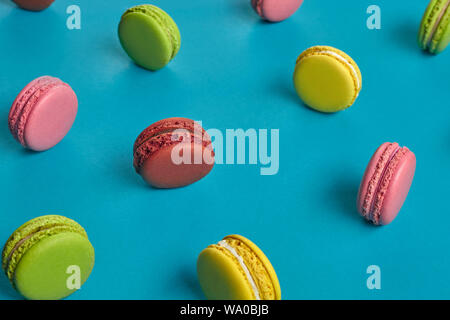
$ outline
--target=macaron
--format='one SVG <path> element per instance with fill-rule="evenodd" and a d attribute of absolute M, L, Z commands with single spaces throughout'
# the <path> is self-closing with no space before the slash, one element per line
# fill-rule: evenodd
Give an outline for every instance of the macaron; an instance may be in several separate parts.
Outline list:
<path fill-rule="evenodd" d="M 277 22 L 282 21 L 288 18 L 296 12 L 299 8 L 303 2 L 303 0 L 251 0 L 251 4 L 256 13 L 266 20 L 272 22 Z"/>
<path fill-rule="evenodd" d="M 136 139 L 133 150 L 134 156 L 134 167 L 137 173 L 150 185 L 157 188 L 175 188 L 185 186 L 193 183 L 201 179 L 209 173 L 214 165 L 214 153 L 210 137 L 201 125 L 190 119 L 177 117 L 179 118 L 170 118 L 161 120 L 151 125 L 142 132 Z"/>
<path fill-rule="evenodd" d="M 84 229 L 76 222 L 68 218 L 57 215 L 47 215 L 33 219 L 19 227 L 10 237 L 4 247 L 2 254 L 2 267 L 14 288 L 27 299 L 40 300 L 52 300 L 64 298 L 76 291 L 77 282 L 81 286 L 88 278 L 93 268 L 95 257 L 93 246 L 90 242 Z"/>
<path fill-rule="evenodd" d="M 437 54 L 441 52 L 446 48 L 450 41 L 450 0 L 431 0 L 422 19 L 418 36 L 418 41 L 419 45 L 422 49 L 434 54 Z"/>
<path fill-rule="evenodd" d="M 57 78 L 48 76 L 44 76 L 31 81 L 18 95 L 14 101 L 10 110 L 8 121 L 9 128 L 14 138 L 18 141 L 26 148 L 37 151 L 43 151 L 51 148 L 57 144 L 66 136 L 75 120 L 77 112 L 78 106 L 77 96 L 70 86 Z"/>
<path fill-rule="evenodd" d="M 119 24 L 118 32 L 121 45 L 128 55 L 135 63 L 144 68 L 151 70 L 157 70 L 162 68 L 168 64 L 177 54 L 180 48 L 181 40 L 180 32 L 174 20 L 163 10 L 153 5 L 144 4 L 133 7 L 125 11 Z"/>
<path fill-rule="evenodd" d="M 209 246 L 200 253 L 197 263 L 197 272 L 199 281 L 202 289 L 207 299 L 216 300 L 281 300 L 281 291 L 279 282 L 277 276 L 273 267 L 268 259 L 264 254 L 255 244 L 245 237 L 238 235 L 229 235 L 217 243 Z"/>
<path fill-rule="evenodd" d="M 342 51 L 329 46 L 314 46 L 306 50 L 298 57 L 293 77 L 294 86 L 298 95 L 306 105 L 313 109 L 321 112 L 330 113 L 346 109 L 354 103 L 362 87 L 362 78 L 360 70 L 358 66 L 352 58 Z"/>
<path fill-rule="evenodd" d="M 357 207 L 360 214 L 367 220 L 375 225 L 386 225 L 392 222 L 399 212 L 406 198 L 412 183 L 416 166 L 416 158 L 413 152 L 406 147 L 402 147 L 397 143 L 385 142 L 376 151 L 372 157 L 367 167 L 361 182 L 358 194 L 357 203 Z"/>
<path fill-rule="evenodd" d="M 55 0 L 13 0 L 19 7 L 26 10 L 35 11 L 40 11 L 45 9 L 49 7 L 54 1 Z"/>

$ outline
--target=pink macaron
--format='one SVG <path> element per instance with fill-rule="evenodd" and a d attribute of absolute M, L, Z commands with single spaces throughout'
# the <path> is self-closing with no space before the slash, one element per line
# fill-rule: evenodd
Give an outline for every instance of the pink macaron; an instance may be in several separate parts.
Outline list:
<path fill-rule="evenodd" d="M 78 107 L 78 103 L 76 95 L 70 86 L 57 78 L 48 76 L 44 76 L 36 79 L 29 83 L 19 94 L 13 103 L 9 113 L 8 122 L 9 128 L 13 136 L 17 140 L 26 148 L 36 151 L 42 151 L 50 149 L 61 141 L 68 132 L 72 126 L 76 117 Z"/>
<path fill-rule="evenodd" d="M 357 208 L 361 215 L 366 219 L 376 225 L 386 225 L 392 222 L 400 210 L 406 198 L 412 183 L 416 166 L 416 158 L 413 152 L 406 147 L 400 147 L 398 143 L 393 143 L 385 142 L 376 151 L 372 157 L 365 171 L 359 190 L 357 201 Z"/>
<path fill-rule="evenodd" d="M 283 21 L 288 18 L 296 12 L 303 2 L 303 0 L 251 0 L 251 4 L 254 10 L 264 19 L 268 21 L 275 22 Z"/>
<path fill-rule="evenodd" d="M 214 165 L 214 153 L 210 137 L 200 124 L 189 119 L 177 117 L 160 120 L 146 128 L 137 138 L 134 145 L 134 167 L 137 173 L 150 185 L 157 188 L 173 188 L 182 187 L 193 183 L 203 178 L 210 172 Z"/>

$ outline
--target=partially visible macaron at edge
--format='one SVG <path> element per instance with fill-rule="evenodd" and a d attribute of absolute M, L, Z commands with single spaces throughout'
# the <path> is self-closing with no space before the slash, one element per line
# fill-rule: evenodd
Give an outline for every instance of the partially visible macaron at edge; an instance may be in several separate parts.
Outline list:
<path fill-rule="evenodd" d="M 256 13 L 262 18 L 268 21 L 273 22 L 279 22 L 285 20 L 294 14 L 299 8 L 303 2 L 303 0 L 251 0 L 251 4 Z"/>
<path fill-rule="evenodd" d="M 14 2 L 21 8 L 26 10 L 33 11 L 41 11 L 49 7 L 54 1 L 55 0 L 11 0 Z"/>
<path fill-rule="evenodd" d="M 134 158 L 133 164 L 136 171 L 150 185 L 157 188 L 174 188 L 186 186 L 195 182 L 203 178 L 210 172 L 214 165 L 214 153 L 211 140 L 208 134 L 199 124 L 192 120 L 186 118 L 176 117 L 161 120 L 151 125 L 142 132 L 136 139 L 133 150 Z"/>
<path fill-rule="evenodd" d="M 121 45 L 130 58 L 138 65 L 146 69 L 154 71 L 162 68 L 168 64 L 177 54 L 180 48 L 181 42 L 181 37 L 178 27 L 172 18 L 164 11 L 157 6 L 144 4 L 133 7 L 125 11 L 119 24 L 118 33 Z"/>
<path fill-rule="evenodd" d="M 197 263 L 197 274 L 202 289 L 207 299 L 214 300 L 281 300 L 281 290 L 278 278 L 272 265 L 261 249 L 248 239 L 239 235 L 229 235 L 216 244 L 210 245 L 200 253 Z"/>
<path fill-rule="evenodd" d="M 362 88 L 362 78 L 360 70 L 357 64 L 352 58 L 342 51 L 329 46 L 315 46 L 305 50 L 297 59 L 296 65 L 293 76 L 294 86 L 298 95 L 306 105 L 315 110 L 326 113 L 330 113 L 343 110 L 353 105 L 359 94 Z"/>
<path fill-rule="evenodd" d="M 44 151 L 53 147 L 57 144 L 64 138 L 71 128 L 75 120 L 78 109 L 78 102 L 76 94 L 68 84 L 55 77 L 47 76 L 42 76 L 32 81 L 18 94 L 11 107 L 8 119 L 8 125 L 11 132 L 15 139 L 21 143 L 23 147 L 36 151 Z"/>
<path fill-rule="evenodd" d="M 447 47 L 450 42 L 450 0 L 431 0 L 423 16 L 419 29 L 418 40 L 419 46 L 423 49 L 433 54 L 437 54 L 443 51 Z"/>
<path fill-rule="evenodd" d="M 95 254 L 92 245 L 88 239 L 86 232 L 79 224 L 71 219 L 57 215 L 46 215 L 31 220 L 19 227 L 10 237 L 4 247 L 2 254 L 2 267 L 13 287 L 27 299 L 40 300 L 55 300 L 64 298 L 76 291 L 78 285 L 82 286 L 89 276 L 93 268 L 95 260 Z M 73 280 L 69 277 L 73 275 Z"/>
<path fill-rule="evenodd" d="M 402 147 L 397 143 L 393 143 L 385 142 L 376 151 L 372 157 L 367 167 L 361 182 L 358 194 L 357 203 L 357 207 L 360 214 L 367 220 L 375 225 L 386 225 L 392 222 L 399 212 L 406 198 L 411 186 L 415 172 L 416 164 L 416 158 L 413 152 L 406 147 Z"/>

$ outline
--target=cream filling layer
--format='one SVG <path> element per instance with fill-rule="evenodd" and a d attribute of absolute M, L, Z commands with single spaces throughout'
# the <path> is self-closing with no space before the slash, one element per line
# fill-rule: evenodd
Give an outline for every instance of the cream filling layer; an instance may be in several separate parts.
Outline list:
<path fill-rule="evenodd" d="M 261 300 L 260 296 L 259 291 L 253 278 L 243 259 L 232 246 L 230 246 L 226 240 L 223 240 L 218 243 L 218 245 L 229 251 L 238 261 L 249 281 L 256 299 L 257 300 Z"/>
<path fill-rule="evenodd" d="M 436 20 L 432 30 L 426 44 L 427 48 L 430 48 L 434 36 L 444 15 L 450 5 L 450 0 L 448 0 L 443 9 Z"/>
<path fill-rule="evenodd" d="M 352 64 L 348 62 L 345 58 L 335 52 L 326 50 L 327 51 L 321 51 L 318 53 L 324 53 L 329 54 L 335 57 L 346 64 L 346 65 L 350 67 L 355 78 L 357 83 L 357 96 L 359 93 L 359 89 L 360 91 L 361 85 L 359 79 L 358 74 L 356 70 Z"/>

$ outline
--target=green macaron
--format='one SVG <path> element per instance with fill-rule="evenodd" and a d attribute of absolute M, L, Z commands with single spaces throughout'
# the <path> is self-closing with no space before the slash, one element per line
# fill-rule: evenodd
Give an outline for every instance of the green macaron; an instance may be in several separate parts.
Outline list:
<path fill-rule="evenodd" d="M 446 48 L 450 41 L 450 0 L 432 0 L 429 4 L 423 16 L 419 31 L 418 40 L 419 45 L 422 49 L 434 54 L 437 54 L 441 52 Z"/>
<path fill-rule="evenodd" d="M 151 70 L 157 70 L 162 68 L 170 62 L 175 57 L 179 50 L 181 42 L 181 38 L 179 30 L 176 24 L 170 16 L 164 10 L 152 5 L 138 5 L 127 10 L 122 16 L 119 26 L 118 32 L 120 41 L 122 46 L 131 59 L 137 64 L 144 68 Z"/>
<path fill-rule="evenodd" d="M 2 255 L 2 267 L 14 288 L 26 298 L 40 300 L 61 299 L 73 293 L 86 281 L 90 274 L 94 265 L 95 256 L 93 248 L 84 229 L 76 222 L 66 217 L 55 215 L 48 215 L 33 219 L 19 227 L 10 237 L 4 247 Z"/>

